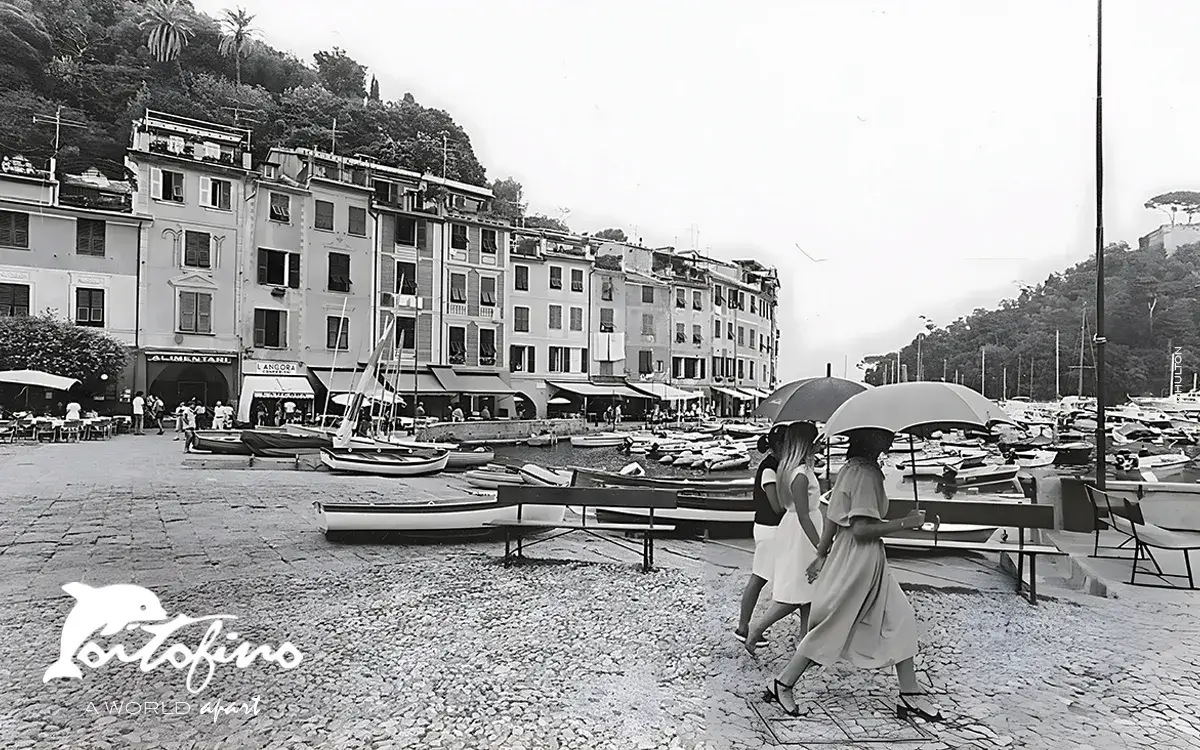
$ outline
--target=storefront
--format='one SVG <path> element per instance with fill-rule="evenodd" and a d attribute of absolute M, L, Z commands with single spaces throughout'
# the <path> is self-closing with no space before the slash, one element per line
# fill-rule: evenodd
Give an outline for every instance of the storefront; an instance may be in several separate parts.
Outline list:
<path fill-rule="evenodd" d="M 161 399 L 168 410 L 172 410 L 179 404 L 195 399 L 199 403 L 211 408 L 218 402 L 229 403 L 235 380 L 236 352 L 208 352 L 160 351 L 148 350 L 144 353 L 146 366 L 146 386 L 145 390 Z"/>
<path fill-rule="evenodd" d="M 306 369 L 303 364 L 295 362 L 265 361 L 248 360 L 243 362 L 243 376 L 241 392 L 238 400 L 237 419 L 239 423 L 251 423 L 257 426 L 306 421 L 312 418 L 315 394 L 311 384 L 305 374 Z"/>

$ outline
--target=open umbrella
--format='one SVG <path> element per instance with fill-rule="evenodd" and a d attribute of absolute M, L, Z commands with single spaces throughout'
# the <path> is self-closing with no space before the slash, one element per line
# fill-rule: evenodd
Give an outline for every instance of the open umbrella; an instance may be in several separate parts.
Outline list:
<path fill-rule="evenodd" d="M 999 405 L 965 386 L 941 382 L 909 382 L 882 386 L 864 391 L 848 399 L 828 420 L 825 427 L 827 435 L 843 434 L 860 429 L 879 429 L 894 433 L 908 432 L 911 462 L 915 464 L 915 449 L 912 439 L 912 432 L 923 429 L 950 428 L 988 428 L 995 423 L 1013 423 Z M 914 500 L 919 501 L 915 475 L 913 485 Z"/>
<path fill-rule="evenodd" d="M 755 411 L 756 415 L 770 417 L 774 423 L 780 423 L 800 421 L 825 422 L 851 397 L 871 387 L 864 383 L 833 377 L 823 377 L 806 379 L 785 385 L 770 395 Z"/>
<path fill-rule="evenodd" d="M 0 382 L 53 389 L 65 391 L 80 383 L 78 379 L 65 377 L 34 370 L 10 370 L 8 371 L 0 371 Z"/>

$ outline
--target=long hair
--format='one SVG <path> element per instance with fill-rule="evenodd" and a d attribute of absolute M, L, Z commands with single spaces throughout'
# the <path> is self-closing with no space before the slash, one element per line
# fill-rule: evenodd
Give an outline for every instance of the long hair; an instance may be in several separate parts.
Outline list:
<path fill-rule="evenodd" d="M 793 423 L 783 430 L 778 446 L 779 468 L 777 473 L 781 483 L 785 483 L 789 486 L 795 471 L 803 471 L 814 452 L 814 443 L 817 432 L 815 427 L 810 423 Z M 808 503 L 806 498 L 803 502 Z"/>

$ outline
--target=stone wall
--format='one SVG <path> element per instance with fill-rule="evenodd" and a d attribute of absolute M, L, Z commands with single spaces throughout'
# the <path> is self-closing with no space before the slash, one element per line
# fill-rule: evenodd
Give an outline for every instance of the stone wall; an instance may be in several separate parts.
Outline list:
<path fill-rule="evenodd" d="M 487 442 L 518 442 L 545 431 L 558 435 L 571 435 L 584 434 L 590 430 L 584 419 L 474 421 L 453 423 L 449 422 L 432 424 L 424 427 L 418 431 L 417 440 L 432 442 L 460 442 L 464 443 Z"/>

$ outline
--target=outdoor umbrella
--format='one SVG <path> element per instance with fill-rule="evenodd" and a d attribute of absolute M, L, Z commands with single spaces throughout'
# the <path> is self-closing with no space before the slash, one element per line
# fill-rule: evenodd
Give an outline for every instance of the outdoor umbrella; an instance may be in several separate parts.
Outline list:
<path fill-rule="evenodd" d="M 1006 413 L 997 404 L 965 386 L 941 382 L 910 382 L 882 386 L 864 391 L 850 398 L 830 417 L 825 426 L 826 435 L 844 434 L 859 429 L 879 429 L 894 433 L 905 432 L 909 434 L 910 462 L 915 465 L 915 449 L 912 439 L 913 432 L 921 429 L 962 428 L 988 428 L 995 423 L 1012 423 Z M 914 470 L 913 486 L 914 500 L 919 501 Z"/>
<path fill-rule="evenodd" d="M 0 371 L 0 382 L 53 389 L 65 391 L 80 383 L 78 379 L 65 377 L 34 370 L 10 370 L 8 371 Z"/>
<path fill-rule="evenodd" d="M 844 403 L 853 396 L 872 386 L 863 383 L 835 377 L 827 376 L 800 380 L 786 384 L 778 389 L 759 405 L 755 411 L 756 415 L 771 418 L 775 424 L 802 421 L 824 423 Z M 830 446 L 826 436 L 826 467 L 827 479 L 832 482 Z"/>

